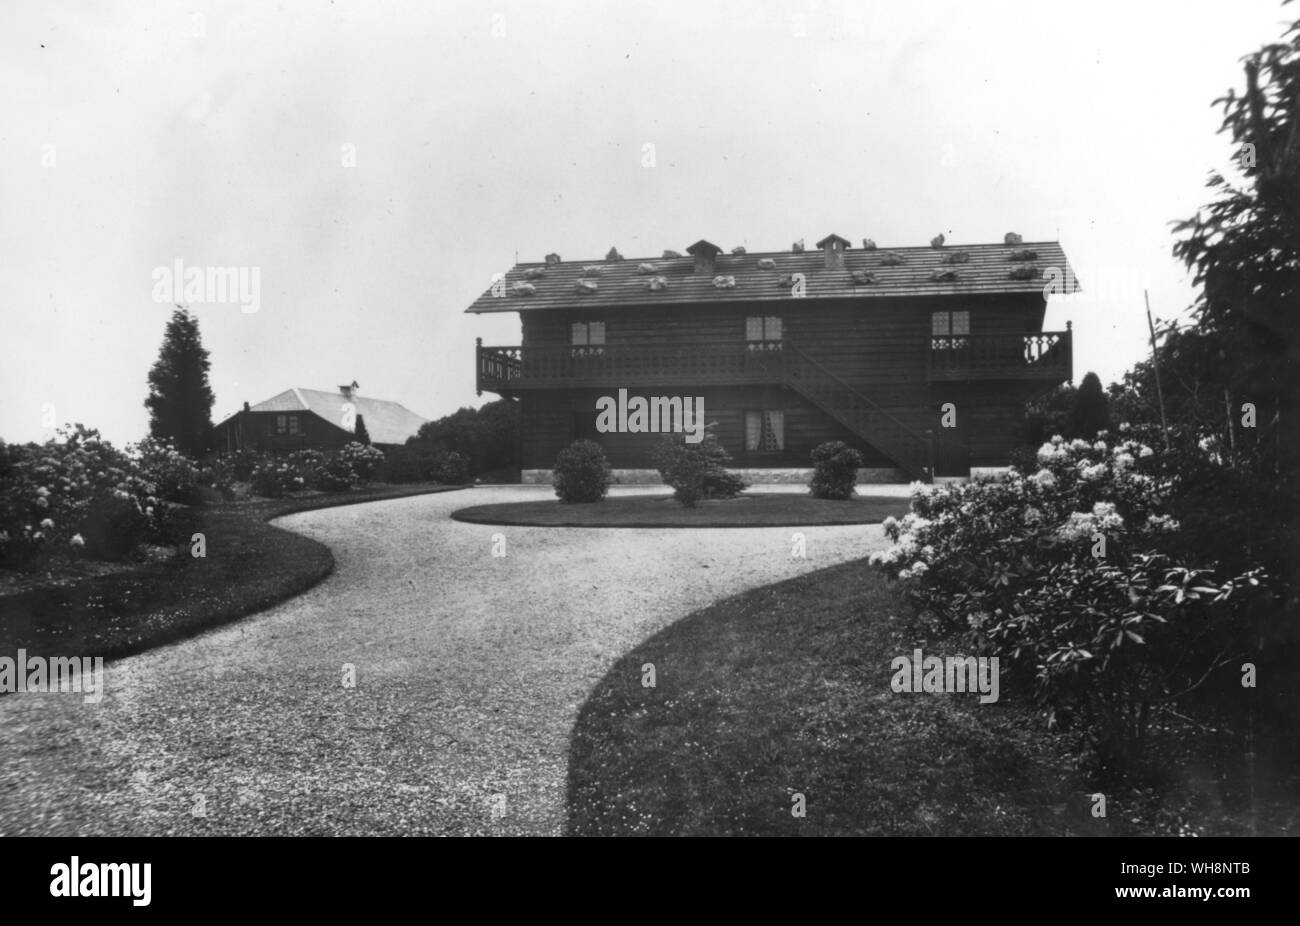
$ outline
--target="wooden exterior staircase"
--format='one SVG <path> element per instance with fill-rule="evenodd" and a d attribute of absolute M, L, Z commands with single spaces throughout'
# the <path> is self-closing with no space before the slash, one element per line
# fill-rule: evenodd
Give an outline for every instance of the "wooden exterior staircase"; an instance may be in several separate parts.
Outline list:
<path fill-rule="evenodd" d="M 918 432 L 901 421 L 795 346 L 787 344 L 783 352 L 786 384 L 839 422 L 863 440 L 891 458 L 902 469 L 918 481 L 931 482 L 934 471 L 933 456 L 933 438 Z"/>

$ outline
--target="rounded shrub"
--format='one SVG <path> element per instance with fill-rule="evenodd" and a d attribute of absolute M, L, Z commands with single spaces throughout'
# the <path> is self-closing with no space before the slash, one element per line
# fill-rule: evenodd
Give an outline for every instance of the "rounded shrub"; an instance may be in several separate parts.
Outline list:
<path fill-rule="evenodd" d="M 726 468 L 732 459 L 707 425 L 701 441 L 694 443 L 687 442 L 684 434 L 672 433 L 666 434 L 653 452 L 653 461 L 664 483 L 673 488 L 675 498 L 685 507 L 692 507 L 701 499 L 733 499 L 750 486 L 744 479 Z"/>
<path fill-rule="evenodd" d="M 811 453 L 814 469 L 809 485 L 812 495 L 817 498 L 835 500 L 849 500 L 855 493 L 857 470 L 865 463 L 862 454 L 841 441 L 830 441 L 817 446 Z"/>
<path fill-rule="evenodd" d="M 589 503 L 603 500 L 613 477 L 603 450 L 598 443 L 588 440 L 578 440 L 558 454 L 554 469 L 553 485 L 556 494 L 562 503 Z"/>

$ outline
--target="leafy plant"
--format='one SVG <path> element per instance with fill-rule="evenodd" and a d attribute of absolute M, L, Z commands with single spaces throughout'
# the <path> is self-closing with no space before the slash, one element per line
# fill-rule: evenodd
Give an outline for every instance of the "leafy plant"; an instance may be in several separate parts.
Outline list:
<path fill-rule="evenodd" d="M 857 470 L 865 463 L 862 454 L 841 441 L 831 441 L 817 446 L 810 454 L 815 467 L 809 483 L 812 496 L 823 499 L 844 500 L 850 499 L 856 491 Z"/>
<path fill-rule="evenodd" d="M 554 469 L 553 484 L 556 495 L 562 503 L 591 503 L 603 500 L 613 477 L 603 450 L 598 443 L 588 440 L 578 440 L 559 452 Z"/>
<path fill-rule="evenodd" d="M 696 443 L 687 443 L 685 433 L 667 433 L 652 451 L 652 459 L 664 483 L 673 488 L 675 498 L 685 507 L 693 507 L 702 499 L 719 499 L 734 498 L 750 486 L 741 476 L 726 470 L 732 459 L 712 431 L 713 423 L 705 427 L 702 439 Z"/>

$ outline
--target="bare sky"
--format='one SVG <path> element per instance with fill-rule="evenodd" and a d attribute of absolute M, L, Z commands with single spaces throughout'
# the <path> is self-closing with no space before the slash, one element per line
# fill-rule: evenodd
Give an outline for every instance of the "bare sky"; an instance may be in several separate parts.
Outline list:
<path fill-rule="evenodd" d="M 922 245 L 942 230 L 951 245 L 1000 240 L 1005 232 L 1062 241 L 1086 292 L 1049 307 L 1048 328 L 1074 321 L 1077 370 L 1115 379 L 1146 351 L 1142 288 L 1149 287 L 1155 314 L 1170 317 L 1191 303 L 1193 289 L 1170 253 L 1170 224 L 1206 202 L 1205 176 L 1234 156 L 1210 101 L 1243 81 L 1239 58 L 1281 34 L 1289 12 L 1273 1 L 1084 3 L 906 2 L 497 2 L 44 2 L 0 2 L 0 438 L 44 440 L 43 413 L 100 428 L 115 443 L 144 436 L 146 379 L 172 305 L 153 301 L 154 268 L 175 264 L 256 267 L 262 289 L 256 314 L 232 304 L 196 304 L 216 395 L 214 421 L 291 386 L 328 388 L 357 379 L 364 395 L 397 400 L 429 418 L 494 397 L 474 397 L 473 342 L 518 344 L 518 316 L 463 316 L 463 309 L 516 259 L 597 259 L 615 244 L 626 257 L 656 255 L 706 237 L 728 249 L 775 250 L 833 232 L 890 246 Z"/>

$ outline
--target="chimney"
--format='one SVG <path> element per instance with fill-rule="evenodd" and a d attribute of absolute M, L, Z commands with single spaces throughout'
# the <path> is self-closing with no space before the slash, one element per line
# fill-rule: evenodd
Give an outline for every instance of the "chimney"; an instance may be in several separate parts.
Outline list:
<path fill-rule="evenodd" d="M 850 245 L 849 241 L 833 233 L 816 244 L 824 253 L 825 269 L 844 269 L 844 252 Z"/>
<path fill-rule="evenodd" d="M 250 404 L 247 400 L 243 404 L 243 412 L 247 412 L 251 411 Z"/>
<path fill-rule="evenodd" d="M 715 258 L 722 252 L 721 248 L 706 240 L 702 239 L 687 248 L 687 252 L 694 257 L 694 273 L 711 275 L 715 274 Z"/>
<path fill-rule="evenodd" d="M 359 388 L 358 384 L 355 380 L 349 385 L 342 385 L 338 387 L 340 392 L 346 399 L 350 400 L 354 398 L 354 394 Z"/>

